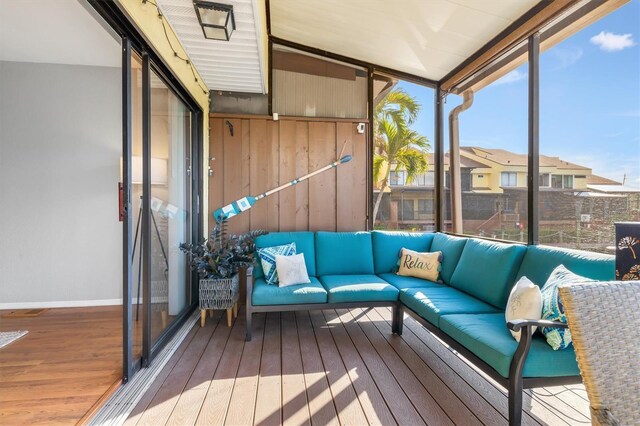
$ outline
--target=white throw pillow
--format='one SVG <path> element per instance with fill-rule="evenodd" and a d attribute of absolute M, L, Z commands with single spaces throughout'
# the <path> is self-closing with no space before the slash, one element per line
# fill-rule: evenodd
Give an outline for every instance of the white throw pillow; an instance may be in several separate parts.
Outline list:
<path fill-rule="evenodd" d="M 505 312 L 505 317 L 507 322 L 511 320 L 519 319 L 540 320 L 542 317 L 542 296 L 540 288 L 527 278 L 523 276 L 516 284 L 511 291 L 507 304 Z M 520 340 L 520 331 L 516 332 L 509 330 L 518 343 Z M 534 326 L 533 333 L 537 329 Z"/>
<path fill-rule="evenodd" d="M 283 287 L 291 285 L 311 283 L 310 282 L 304 258 L 304 255 L 302 253 L 288 256 L 276 255 L 275 258 L 276 268 L 279 279 L 279 287 Z"/>

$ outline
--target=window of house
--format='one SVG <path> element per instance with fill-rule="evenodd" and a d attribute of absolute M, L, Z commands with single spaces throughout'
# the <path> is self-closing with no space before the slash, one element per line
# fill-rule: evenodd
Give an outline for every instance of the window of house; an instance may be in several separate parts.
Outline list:
<path fill-rule="evenodd" d="M 557 189 L 562 189 L 563 185 L 563 180 L 562 175 L 552 175 L 551 178 L 551 187 Z"/>
<path fill-rule="evenodd" d="M 543 173 L 545 174 L 540 174 L 539 181 L 539 186 L 542 187 L 549 187 L 550 185 L 550 174 L 548 173 Z"/>
<path fill-rule="evenodd" d="M 574 187 L 573 182 L 573 178 L 575 178 L 571 175 L 564 175 L 563 178 L 563 187 L 566 189 L 571 189 Z"/>
<path fill-rule="evenodd" d="M 419 200 L 418 201 L 418 213 L 423 214 L 431 213 L 433 210 L 434 202 L 433 204 L 433 199 L 421 199 Z"/>
<path fill-rule="evenodd" d="M 515 172 L 502 172 L 501 175 L 501 186 L 504 187 L 516 187 L 517 185 L 517 173 Z"/>
<path fill-rule="evenodd" d="M 403 221 L 410 220 L 414 220 L 414 200 L 402 200 L 402 213 L 401 218 Z"/>

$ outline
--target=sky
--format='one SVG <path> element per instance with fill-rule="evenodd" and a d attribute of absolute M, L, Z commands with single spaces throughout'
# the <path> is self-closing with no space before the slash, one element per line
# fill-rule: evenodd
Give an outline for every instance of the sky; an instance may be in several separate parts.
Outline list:
<path fill-rule="evenodd" d="M 640 188 L 640 0 L 633 0 L 624 6 L 551 48 L 541 54 L 540 65 L 540 153 L 592 168 L 595 174 L 622 182 L 625 176 L 627 185 Z M 473 106 L 460 115 L 460 146 L 477 146 L 506 149 L 518 153 L 527 153 L 527 63 L 476 93 Z M 433 90 L 406 82 L 401 82 L 397 85 L 418 99 L 422 106 L 421 115 L 413 127 L 433 141 Z M 445 146 L 448 145 L 447 121 L 449 112 L 462 101 L 460 96 L 449 95 L 445 105 Z"/>

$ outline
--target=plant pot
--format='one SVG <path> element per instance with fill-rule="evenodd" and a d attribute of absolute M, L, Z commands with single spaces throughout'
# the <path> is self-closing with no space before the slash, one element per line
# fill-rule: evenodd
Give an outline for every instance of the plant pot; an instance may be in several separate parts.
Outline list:
<path fill-rule="evenodd" d="M 235 274 L 233 277 L 224 279 L 201 279 L 199 282 L 199 306 L 201 310 L 215 309 L 216 310 L 224 309 L 225 310 L 233 308 L 239 297 L 239 274 Z"/>

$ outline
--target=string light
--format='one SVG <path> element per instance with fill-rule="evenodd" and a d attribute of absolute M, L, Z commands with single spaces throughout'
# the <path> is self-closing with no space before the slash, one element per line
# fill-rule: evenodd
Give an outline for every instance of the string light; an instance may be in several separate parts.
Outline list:
<path fill-rule="evenodd" d="M 193 75 L 195 83 L 198 85 L 205 95 L 209 95 L 209 92 L 202 85 L 197 75 L 196 70 L 191 61 L 186 57 L 182 57 L 179 53 L 174 47 L 168 34 L 167 27 L 165 21 L 166 19 L 160 9 L 158 5 L 154 2 L 150 0 L 142 0 L 142 5 L 149 3 L 155 7 L 159 18 L 162 24 L 164 34 L 170 48 L 173 51 L 174 57 L 186 63 L 189 67 Z"/>

